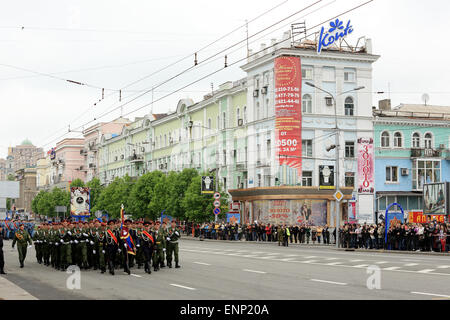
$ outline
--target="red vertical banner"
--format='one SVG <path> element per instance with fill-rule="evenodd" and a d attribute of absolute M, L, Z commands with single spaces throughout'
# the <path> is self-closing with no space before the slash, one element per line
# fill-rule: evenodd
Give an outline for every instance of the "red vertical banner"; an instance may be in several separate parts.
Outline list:
<path fill-rule="evenodd" d="M 302 79 L 301 64 L 300 57 L 284 56 L 275 59 L 275 64 L 274 68 L 275 76 L 275 106 L 276 118 L 275 122 L 276 154 L 279 160 L 279 165 L 284 165 L 297 170 L 299 180 L 301 179 L 302 173 L 302 120 L 301 99 Z"/>

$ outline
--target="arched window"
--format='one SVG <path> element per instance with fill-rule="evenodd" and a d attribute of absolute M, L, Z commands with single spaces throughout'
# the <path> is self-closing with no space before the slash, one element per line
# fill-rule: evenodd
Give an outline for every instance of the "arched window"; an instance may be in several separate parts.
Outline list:
<path fill-rule="evenodd" d="M 312 112 L 312 99 L 311 95 L 307 94 L 306 93 L 303 97 L 302 102 L 302 112 L 305 114 L 311 114 Z"/>
<path fill-rule="evenodd" d="M 402 139 L 402 134 L 399 132 L 395 132 L 394 135 L 394 147 L 401 148 L 403 146 Z"/>
<path fill-rule="evenodd" d="M 425 146 L 426 149 L 432 149 L 433 147 L 433 135 L 431 133 L 427 133 L 424 138 Z"/>
<path fill-rule="evenodd" d="M 381 147 L 387 148 L 390 147 L 390 137 L 389 133 L 385 131 L 385 132 L 382 133 L 381 138 Z"/>
<path fill-rule="evenodd" d="M 416 133 L 413 134 L 412 141 L 412 148 L 420 148 L 420 134 L 416 132 Z"/>
<path fill-rule="evenodd" d="M 345 115 L 348 116 L 354 116 L 354 101 L 352 97 L 347 97 L 345 100 Z"/>

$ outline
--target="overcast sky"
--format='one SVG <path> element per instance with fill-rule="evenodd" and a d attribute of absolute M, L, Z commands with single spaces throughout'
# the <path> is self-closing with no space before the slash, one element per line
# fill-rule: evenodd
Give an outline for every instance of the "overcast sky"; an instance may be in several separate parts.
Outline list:
<path fill-rule="evenodd" d="M 4 2 L 0 14 L 0 103 L 2 113 L 0 131 L 0 157 L 6 157 L 8 146 L 20 144 L 26 137 L 48 151 L 66 131 L 70 123 L 72 128 L 92 125 L 94 118 L 120 105 L 118 90 L 123 88 L 121 105 L 192 65 L 193 57 L 152 76 L 155 71 L 191 54 L 231 31 L 278 5 L 283 4 L 249 24 L 249 36 L 319 0 L 232 0 L 224 1 L 202 0 L 179 1 L 117 0 L 88 0 L 84 1 L 54 0 L 16 0 Z M 375 0 L 367 5 L 342 17 L 344 20 L 351 19 L 355 30 L 351 38 L 352 42 L 363 36 L 372 39 L 374 52 L 382 57 L 373 66 L 374 91 L 388 91 L 389 82 L 394 106 L 403 103 L 421 103 L 422 93 L 429 93 L 433 105 L 450 105 L 450 67 L 448 61 L 450 46 L 448 39 L 450 2 L 443 0 L 424 1 L 412 0 Z M 362 0 L 323 0 L 311 8 L 250 39 L 250 47 L 257 50 L 262 42 L 269 43 L 272 38 L 279 39 L 293 21 L 306 21 L 307 27 L 311 27 L 366 1 Z M 175 110 L 177 101 L 182 98 L 190 97 L 198 101 L 214 87 L 229 80 L 237 80 L 245 76 L 237 64 L 153 104 L 153 112 L 160 113 Z M 153 91 L 154 101 L 183 86 L 223 67 L 223 56 L 216 61 L 212 60 Z M 198 53 L 199 62 L 225 48 L 245 38 L 246 30 L 242 28 L 228 37 Z M 123 107 L 123 115 L 143 106 L 139 111 L 126 115 L 131 119 L 149 113 L 152 94 L 148 93 Z M 245 48 L 240 45 L 228 52 L 228 64 L 235 62 L 245 57 Z M 118 109 L 100 120 L 105 121 L 117 118 L 122 112 Z M 373 105 L 387 96 L 373 94 Z M 106 88 L 104 100 L 94 106 L 101 98 L 101 90 L 93 87 Z M 25 71 L 24 69 L 40 73 L 50 74 L 62 80 Z M 80 86 L 63 80 L 79 81 L 90 86 Z M 147 76 L 146 79 L 126 88 L 130 83 Z"/>

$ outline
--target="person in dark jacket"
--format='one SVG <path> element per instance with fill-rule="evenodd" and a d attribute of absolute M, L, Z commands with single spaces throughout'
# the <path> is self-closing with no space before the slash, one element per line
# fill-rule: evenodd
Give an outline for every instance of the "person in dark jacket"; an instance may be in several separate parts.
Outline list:
<path fill-rule="evenodd" d="M 4 262 L 3 245 L 3 230 L 1 226 L 0 227 L 0 274 L 7 274 L 4 271 Z"/>

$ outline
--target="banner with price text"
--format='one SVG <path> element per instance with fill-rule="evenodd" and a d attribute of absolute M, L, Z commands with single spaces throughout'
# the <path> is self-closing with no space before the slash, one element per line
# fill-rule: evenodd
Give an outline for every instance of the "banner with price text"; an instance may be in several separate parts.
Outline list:
<path fill-rule="evenodd" d="M 283 56 L 275 59 L 274 71 L 275 73 L 275 101 L 276 121 L 275 119 L 276 155 L 279 160 L 279 166 L 284 165 L 297 170 L 299 179 L 301 179 L 302 173 L 302 120 L 301 99 L 302 79 L 301 62 L 299 57 L 287 56 Z"/>

